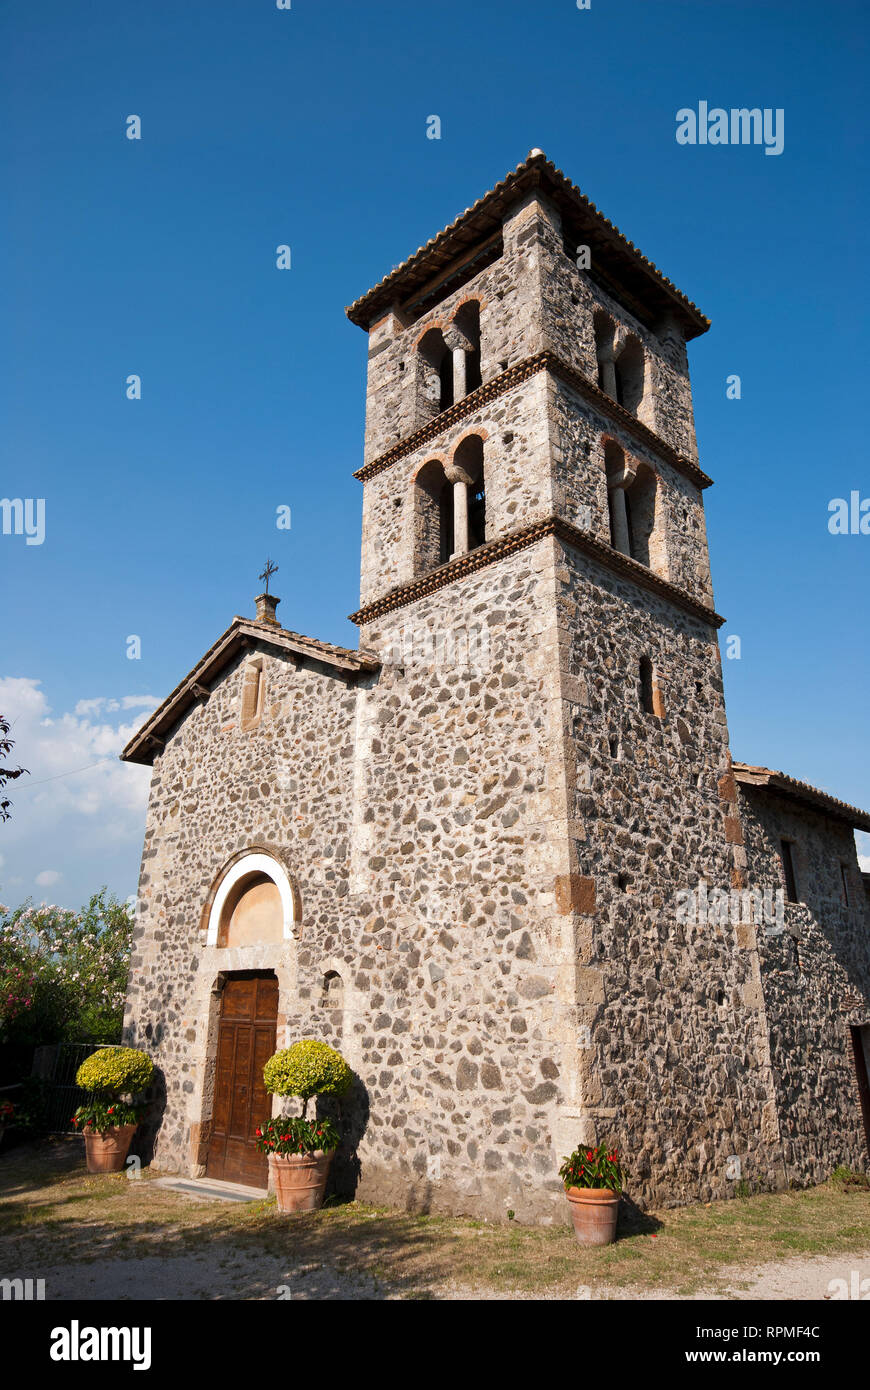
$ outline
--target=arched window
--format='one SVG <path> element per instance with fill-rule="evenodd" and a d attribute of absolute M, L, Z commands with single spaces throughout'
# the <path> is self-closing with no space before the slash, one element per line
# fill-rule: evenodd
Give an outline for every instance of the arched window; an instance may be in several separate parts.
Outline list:
<path fill-rule="evenodd" d="M 645 360 L 642 346 L 635 334 L 618 334 L 613 320 L 604 311 L 598 310 L 593 316 L 599 388 L 629 412 L 636 415 L 643 399 L 645 387 Z"/>
<path fill-rule="evenodd" d="M 452 483 L 447 480 L 443 463 L 436 459 L 426 463 L 416 476 L 414 487 L 414 573 L 420 575 L 448 561 L 454 550 L 454 492 Z"/>
<path fill-rule="evenodd" d="M 656 523 L 657 491 L 658 484 L 655 473 L 644 465 L 640 465 L 632 482 L 625 490 L 625 497 L 630 553 L 632 557 L 647 567 L 652 567 L 651 556 L 651 542 Z"/>
<path fill-rule="evenodd" d="M 607 440 L 604 447 L 605 466 L 607 481 L 611 546 L 664 576 L 668 571 L 658 479 L 654 471 L 642 461 L 633 460 L 629 469 L 622 449 L 615 441 Z"/>
<path fill-rule="evenodd" d="M 645 369 L 643 349 L 638 339 L 633 335 L 629 335 L 614 362 L 615 376 L 615 398 L 620 405 L 632 414 L 636 415 L 644 394 L 644 377 Z"/>
<path fill-rule="evenodd" d="M 593 314 L 593 323 L 598 374 L 598 384 L 601 390 L 616 400 L 617 389 L 615 371 L 614 346 L 615 326 L 613 320 L 602 311 L 598 310 Z"/>
<path fill-rule="evenodd" d="M 217 944 L 222 947 L 245 946 L 260 943 L 283 941 L 283 917 L 280 893 L 273 879 L 262 873 L 253 873 L 236 884 L 228 896 L 221 914 Z"/>
<path fill-rule="evenodd" d="M 465 368 L 461 375 L 465 379 L 457 384 L 464 387 L 463 394 L 467 395 L 479 387 L 481 383 L 480 312 L 480 304 L 476 301 L 469 301 L 461 306 L 454 317 L 453 322 L 465 341 L 466 345 L 463 350 L 463 358 L 458 365 Z M 454 396 L 458 399 L 461 392 L 457 389 L 455 374 Z"/>
<path fill-rule="evenodd" d="M 454 403 L 453 363 L 452 356 L 446 349 L 439 365 L 439 409 L 443 411 Z"/>
<path fill-rule="evenodd" d="M 438 500 L 439 525 L 438 542 L 438 564 L 446 564 L 453 554 L 455 541 L 454 497 L 454 489 L 445 477 L 440 489 Z"/>
<path fill-rule="evenodd" d="M 428 418 L 448 408 L 454 402 L 453 375 L 453 359 L 440 328 L 431 328 L 418 343 L 418 366 L 421 397 L 421 413 L 424 418 Z"/>
<path fill-rule="evenodd" d="M 344 1009 L 344 984 L 341 976 L 337 971 L 331 970 L 323 976 L 322 993 L 322 1004 L 328 1011 Z"/>
<path fill-rule="evenodd" d="M 469 551 L 484 544 L 486 539 L 486 503 L 484 483 L 482 476 L 480 482 L 471 486 L 469 490 L 468 513 Z"/>
<path fill-rule="evenodd" d="M 223 873 L 214 892 L 209 912 L 207 932 L 207 945 L 221 947 L 242 947 L 258 944 L 279 943 L 292 937 L 296 915 L 294 892 L 287 873 L 282 864 L 271 855 L 260 851 L 253 851 L 236 858 Z"/>
<path fill-rule="evenodd" d="M 452 467 L 448 472 L 459 495 L 458 503 L 455 507 L 456 525 L 456 553 L 464 553 L 483 545 L 487 538 L 486 502 L 484 468 L 484 441 L 479 435 L 470 435 L 461 441 L 453 454 Z M 462 518 L 461 513 L 463 499 L 465 504 L 465 536 L 462 535 Z"/>
<path fill-rule="evenodd" d="M 625 554 L 631 554 L 631 537 L 625 497 L 625 458 L 622 450 L 613 440 L 607 440 L 604 447 L 605 467 L 607 482 L 610 531 L 610 541 L 613 548 Z"/>

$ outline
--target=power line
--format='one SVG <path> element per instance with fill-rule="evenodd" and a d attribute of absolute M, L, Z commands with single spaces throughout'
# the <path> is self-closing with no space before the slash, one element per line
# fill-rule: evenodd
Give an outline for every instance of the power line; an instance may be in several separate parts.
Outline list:
<path fill-rule="evenodd" d="M 39 781 L 25 784 L 15 789 L 15 796 L 19 795 L 21 791 L 31 789 L 41 785 L 89 770 L 106 762 L 115 761 L 115 756 L 107 756 L 90 765 L 68 771 Z"/>

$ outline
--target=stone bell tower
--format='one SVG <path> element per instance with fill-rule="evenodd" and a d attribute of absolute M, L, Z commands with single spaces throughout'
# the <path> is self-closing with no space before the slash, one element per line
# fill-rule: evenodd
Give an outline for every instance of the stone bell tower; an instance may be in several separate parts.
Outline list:
<path fill-rule="evenodd" d="M 360 645 L 380 656 L 384 668 L 357 704 L 350 892 L 363 917 L 371 1009 L 393 1035 L 377 1047 L 385 1103 L 402 1119 L 371 1159 L 369 1174 L 385 1164 L 447 1206 L 547 1218 L 561 1199 L 557 1164 L 576 1143 L 611 1139 L 630 1153 L 635 1190 L 665 1201 L 725 1192 L 725 1160 L 773 1137 L 756 961 L 727 928 L 687 928 L 678 920 L 678 895 L 698 882 L 740 887 L 746 865 L 731 769 L 702 495 L 711 481 L 698 466 L 686 344 L 710 325 L 700 312 L 536 149 L 512 173 L 347 310 L 369 337 L 361 579 Z"/>

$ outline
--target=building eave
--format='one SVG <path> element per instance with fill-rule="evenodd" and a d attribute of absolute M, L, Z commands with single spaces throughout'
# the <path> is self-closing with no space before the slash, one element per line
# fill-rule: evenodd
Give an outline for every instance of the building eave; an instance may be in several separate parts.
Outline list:
<path fill-rule="evenodd" d="M 711 607 L 706 606 L 679 587 L 661 578 L 641 563 L 621 553 L 562 517 L 549 516 L 515 529 L 408 582 L 395 587 L 349 616 L 356 625 L 363 626 L 430 594 L 548 536 L 552 536 L 599 562 L 607 569 L 645 589 L 655 592 L 714 629 L 718 629 L 726 620 Z"/>
<path fill-rule="evenodd" d="M 364 483 L 416 449 L 429 442 L 524 381 L 543 371 L 562 381 L 651 451 L 670 464 L 702 490 L 712 486 L 713 481 L 694 460 L 681 453 L 609 396 L 581 372 L 549 350 L 522 360 L 484 383 L 354 472 L 353 476 Z"/>
<path fill-rule="evenodd" d="M 366 330 L 393 305 L 411 302 L 426 284 L 479 243 L 499 230 L 508 209 L 527 193 L 537 188 L 556 204 L 573 239 L 590 246 L 593 264 L 617 285 L 625 287 L 641 309 L 644 305 L 656 315 L 671 313 L 679 320 L 687 341 L 707 331 L 711 322 L 631 241 L 541 152 L 537 150 L 451 223 L 346 309 L 349 320 Z"/>
<path fill-rule="evenodd" d="M 209 697 L 212 683 L 241 650 L 249 646 L 262 644 L 297 658 L 312 660 L 348 674 L 377 670 L 380 665 L 378 658 L 370 653 L 338 647 L 268 623 L 237 616 L 228 628 L 134 735 L 120 754 L 121 760 L 149 764 L 162 747 L 178 719 L 193 705 Z"/>
<path fill-rule="evenodd" d="M 842 821 L 855 828 L 870 832 L 870 813 L 840 800 L 821 790 L 778 771 L 764 767 L 735 762 L 733 766 L 735 781 L 748 788 L 763 788 L 821 812 L 831 818 Z"/>

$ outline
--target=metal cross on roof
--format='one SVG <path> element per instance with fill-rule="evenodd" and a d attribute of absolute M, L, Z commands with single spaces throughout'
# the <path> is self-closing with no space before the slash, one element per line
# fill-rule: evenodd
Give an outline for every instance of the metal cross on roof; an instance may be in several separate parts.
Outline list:
<path fill-rule="evenodd" d="M 265 585 L 265 593 L 269 594 L 269 578 L 278 570 L 278 566 L 272 564 L 271 560 L 267 557 L 266 565 L 263 572 L 258 576 L 260 580 L 264 581 Z"/>

